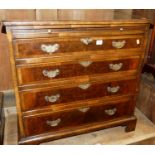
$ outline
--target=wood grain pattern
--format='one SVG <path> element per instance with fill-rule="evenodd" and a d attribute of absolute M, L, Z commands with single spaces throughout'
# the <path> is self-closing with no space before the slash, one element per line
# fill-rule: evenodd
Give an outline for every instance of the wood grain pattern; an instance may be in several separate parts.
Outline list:
<path fill-rule="evenodd" d="M 70 135 L 74 135 L 100 129 L 119 125 L 126 126 L 125 132 L 129 132 L 135 130 L 136 120 L 134 116 L 134 110 L 136 98 L 138 90 L 139 75 L 146 52 L 148 29 L 149 25 L 148 21 L 143 19 L 143 20 L 120 21 L 92 22 L 76 21 L 46 22 L 6 22 L 2 23 L 6 26 L 9 42 L 11 59 L 17 103 L 17 108 L 19 123 L 19 144 L 33 143 L 31 144 L 38 143 L 43 140 L 45 141 L 50 139 L 52 140 Z M 107 44 L 105 49 L 96 49 L 97 47 L 92 45 L 88 50 L 77 43 L 67 44 L 61 50 L 62 52 L 65 48 L 66 52 L 55 55 L 46 56 L 32 53 L 40 50 L 32 39 L 31 39 L 32 47 L 26 51 L 30 52 L 30 57 L 26 55 L 23 57 L 15 57 L 15 52 L 17 48 L 13 48 L 12 40 L 18 38 L 18 42 L 27 40 L 29 38 L 39 38 L 43 37 L 40 31 L 51 28 L 54 30 L 59 29 L 56 37 L 57 39 L 68 37 L 67 40 L 72 36 L 79 37 L 89 33 L 90 35 L 94 36 L 97 31 L 100 32 L 104 30 L 103 34 L 98 33 L 98 36 L 105 35 Z M 121 60 L 124 63 L 128 62 L 126 66 L 132 65 L 126 70 L 121 70 L 117 72 L 109 72 L 104 68 L 100 70 L 101 66 L 108 62 L 116 63 Z M 95 63 L 105 62 L 97 66 L 93 67 L 89 70 L 84 69 L 84 71 L 80 70 L 78 66 L 74 66 L 79 61 L 83 61 L 84 60 L 97 60 Z M 125 36 L 127 40 L 126 48 L 122 49 L 122 45 L 119 45 L 118 49 L 111 49 L 111 41 L 109 45 L 107 39 L 109 36 L 116 41 L 120 41 L 120 34 Z M 47 71 L 42 73 L 48 77 L 53 77 L 60 76 L 60 78 L 44 79 L 39 75 L 40 71 L 46 67 L 50 70 L 52 70 L 60 65 L 61 72 L 69 70 L 70 71 L 59 75 L 59 70 L 55 73 Z M 59 127 L 54 130 L 50 130 L 49 126 L 56 127 L 60 122 L 60 131 Z M 27 45 L 19 48 L 21 53 L 29 46 Z M 129 99 L 126 103 L 123 99 L 125 95 L 129 97 Z M 114 39 L 109 30 L 113 30 L 117 33 L 113 34 L 115 38 Z M 86 114 L 84 117 L 78 114 L 82 112 Z M 142 40 L 137 40 L 137 36 L 141 36 Z M 74 120 L 78 117 L 80 121 L 79 123 Z M 132 34 L 131 38 L 129 39 L 127 34 Z M 46 37 L 51 37 L 47 31 Z M 123 24 L 125 30 L 120 29 Z M 68 131 L 72 129 L 76 130 L 74 132 Z M 115 108 L 112 103 L 117 103 Z M 92 107 L 88 109 L 88 103 Z M 22 79 L 27 76 L 27 77 L 23 82 Z M 55 103 L 52 106 L 49 102 Z M 26 39 L 19 38 L 25 36 Z M 73 51 L 71 54 L 67 51 Z M 23 77 L 16 75 L 21 75 L 23 74 Z M 36 77 L 40 77 L 37 81 Z M 64 65 L 73 64 L 69 66 Z M 116 97 L 116 102 L 114 99 Z M 74 104 L 75 102 L 79 104 Z"/>
<path fill-rule="evenodd" d="M 120 145 L 141 144 L 155 144 L 155 143 L 151 143 L 152 137 L 154 140 L 155 135 L 154 131 L 155 127 L 153 123 L 147 119 L 143 113 L 142 113 L 137 109 L 135 109 L 135 114 L 137 118 L 137 122 L 136 127 L 134 132 L 131 132 L 127 133 L 123 131 L 124 127 L 118 127 L 105 130 L 104 129 L 99 131 L 87 133 L 88 134 L 83 134 L 71 137 L 69 137 L 57 140 L 46 142 L 48 143 L 43 143 L 40 145 L 94 145 L 98 144 L 107 145 Z M 6 116 L 6 125 L 5 132 L 4 145 L 17 145 L 17 128 L 16 124 L 17 124 L 15 107 L 11 107 L 13 108 L 7 108 L 7 111 L 5 112 Z M 145 141 L 145 143 L 141 142 Z"/>
<path fill-rule="evenodd" d="M 139 59 L 135 58 L 131 59 L 125 59 L 106 61 L 93 61 L 89 60 L 85 61 L 78 61 L 76 62 L 63 64 L 63 63 L 53 65 L 48 63 L 43 65 L 37 66 L 22 66 L 17 68 L 18 82 L 19 85 L 31 84 L 37 82 L 48 82 L 50 79 L 50 81 L 53 79 L 60 79 L 72 77 L 78 77 L 87 75 L 92 76 L 90 75 L 101 74 L 111 72 L 115 73 L 116 72 L 122 71 L 135 70 L 138 68 L 139 64 Z M 53 76 L 56 71 L 58 71 L 58 76 L 56 73 L 54 77 L 50 77 L 45 75 L 44 72 L 53 73 Z M 113 69 L 109 67 L 113 65 L 121 66 L 117 69 L 119 70 L 113 70 Z M 90 62 L 89 66 L 86 67 L 81 64 L 89 62 L 88 63 Z M 98 68 L 98 70 L 95 69 Z"/>
<path fill-rule="evenodd" d="M 35 20 L 35 10 L 19 9 L 15 10 L 17 9 L 11 9 L 13 10 L 9 9 L 5 11 L 5 20 L 21 20 L 19 21 L 26 20 Z"/>
<path fill-rule="evenodd" d="M 141 35 L 137 36 L 130 35 L 127 37 L 123 36 L 111 37 L 101 37 L 102 33 L 103 32 L 99 31 L 99 36 L 96 38 L 95 38 L 91 35 L 90 39 L 92 40 L 88 45 L 82 42 L 81 39 L 85 39 L 86 40 L 88 38 L 78 38 L 80 37 L 72 38 L 67 38 L 67 39 L 63 37 L 55 38 L 54 36 L 52 39 L 48 39 L 30 40 L 22 40 L 15 42 L 15 51 L 16 51 L 15 55 L 17 58 L 21 58 L 35 56 L 55 55 L 56 54 L 77 52 L 94 51 L 99 51 L 110 50 L 117 49 L 117 48 L 113 46 L 113 42 L 125 42 L 125 43 L 120 49 L 140 48 L 143 47 L 144 38 Z M 48 51 L 42 49 L 42 46 L 48 47 L 50 46 L 54 47 L 56 45 L 60 46 L 52 53 L 48 53 Z M 97 45 L 99 40 L 100 41 L 104 42 L 101 45 Z M 137 44 L 137 39 L 139 40 L 139 44 Z"/>
<path fill-rule="evenodd" d="M 143 57 L 143 48 L 136 48 L 132 49 L 132 48 L 127 50 L 121 49 L 117 50 L 117 53 L 115 49 L 113 50 L 106 50 L 106 52 L 102 51 L 103 50 L 97 51 L 88 51 L 82 52 L 84 51 L 78 52 L 74 52 L 67 54 L 68 53 L 56 54 L 52 55 L 52 54 L 45 57 L 41 56 L 36 59 L 35 60 L 35 56 L 31 56 L 31 58 L 27 57 L 29 58 L 16 59 L 16 62 L 17 66 L 22 67 L 23 66 L 24 68 L 25 64 L 28 64 L 32 66 L 36 66 L 37 62 L 39 64 L 45 64 L 48 62 L 55 64 L 62 64 L 66 62 L 73 62 L 89 60 L 94 61 L 99 60 L 99 61 L 103 60 L 105 61 L 109 60 L 109 61 L 121 59 L 132 58 L 139 58 Z M 111 55 L 113 57 L 108 57 Z"/>
<path fill-rule="evenodd" d="M 8 46 L 8 42 L 5 34 L 0 33 L 0 74 L 0 79 L 1 83 L 0 86 L 0 90 L 5 90 L 12 89 L 13 87 L 13 85 L 11 73 L 11 68 L 9 58 Z M 16 10 L 10 9 L 4 10 L 6 9 L 1 9 L 0 12 L 0 20 L 31 20 L 35 20 L 35 10 L 28 10 L 24 9 Z"/>
<path fill-rule="evenodd" d="M 36 20 L 43 20 L 41 21 L 48 20 L 58 20 L 58 12 L 57 11 L 59 10 L 55 9 L 36 9 Z"/>
<path fill-rule="evenodd" d="M 7 37 L 9 44 L 9 50 L 10 58 L 9 56 L 11 65 L 12 72 L 12 76 L 14 88 L 16 101 L 16 106 L 18 115 L 17 115 L 19 123 L 18 125 L 20 129 L 20 133 L 22 137 L 24 134 L 23 130 L 22 117 L 21 108 L 19 98 L 18 89 L 17 80 L 17 76 L 15 70 L 15 64 L 13 51 L 12 40 L 12 36 L 11 32 L 9 32 L 7 33 Z"/>
<path fill-rule="evenodd" d="M 49 80 L 45 82 L 41 82 L 41 81 L 33 83 L 33 84 L 22 85 L 18 85 L 18 89 L 20 92 L 24 92 L 30 90 L 36 91 L 41 90 L 44 88 L 48 88 L 52 87 L 57 89 L 58 88 L 67 88 L 71 86 L 76 86 L 81 84 L 82 83 L 94 83 L 103 81 L 102 82 L 104 83 L 112 81 L 126 80 L 133 79 L 137 79 L 135 78 L 140 77 L 136 74 L 140 71 L 134 70 L 131 70 L 127 71 L 123 71 L 115 72 L 115 75 L 113 72 L 101 74 L 93 74 L 89 76 L 88 75 L 82 76 L 70 77 L 70 78 L 56 79 Z"/>
<path fill-rule="evenodd" d="M 55 21 L 49 23 L 52 25 L 48 26 L 48 22 L 42 22 L 42 25 L 36 26 L 40 23 L 28 22 L 23 22 L 21 26 L 17 25 L 20 23 L 14 22 L 13 21 L 12 25 L 9 25 L 9 23 L 5 22 L 5 24 L 12 27 L 13 34 L 13 38 L 15 39 L 38 38 L 44 38 L 51 37 L 49 38 L 56 37 L 73 37 L 71 38 L 79 37 L 83 38 L 94 37 L 111 36 L 129 34 L 136 34 L 136 35 L 140 34 L 144 34 L 145 30 L 149 27 L 146 27 L 147 23 L 146 22 L 145 24 L 146 20 L 144 20 L 142 25 L 138 25 L 133 22 L 131 26 L 130 27 L 130 23 L 127 21 L 123 23 L 123 21 L 119 21 L 120 24 L 114 22 L 112 23 L 116 26 L 111 26 L 109 22 L 104 23 L 104 28 L 103 26 L 103 22 L 97 22 L 95 26 L 96 27 L 98 27 L 98 29 L 95 29 L 93 24 L 92 26 L 90 22 L 86 22 L 85 26 L 83 21 L 78 23 L 74 21 L 73 23 L 72 23 L 68 21 L 66 26 L 63 20 L 60 25 Z M 26 23 L 30 25 L 25 27 Z M 83 29 L 80 29 L 80 27 L 83 27 Z M 136 22 L 137 22 L 137 20 L 133 20 Z M 110 25 L 109 26 L 109 27 L 106 26 Z M 15 28 L 13 27 L 16 26 Z M 34 28 L 35 26 L 35 30 Z"/>
<path fill-rule="evenodd" d="M 73 111 L 63 111 L 63 114 L 62 112 L 54 113 L 46 115 L 42 115 L 35 117 L 25 117 L 23 118 L 25 127 L 26 127 L 25 130 L 26 136 L 38 135 L 39 134 L 53 131 L 57 132 L 63 130 L 61 129 L 65 130 L 66 128 L 72 130 L 77 127 L 87 124 L 95 122 L 95 123 L 99 122 L 98 123 L 109 120 L 115 119 L 125 115 L 129 115 L 131 111 L 127 108 L 130 107 L 132 105 L 132 101 L 120 102 L 122 101 L 106 105 L 99 105 L 91 107 L 83 107 L 86 108 L 91 108 L 86 112 L 81 112 L 80 109 L 82 108 L 71 110 Z M 60 121 L 57 126 L 52 126 L 48 125 L 47 121 L 50 121 L 57 120 L 60 119 Z M 114 111 L 114 114 L 110 115 L 106 113 L 106 110 L 109 110 L 110 108 L 110 110 L 117 109 L 115 113 Z M 39 123 L 39 127 L 38 125 Z"/>
<path fill-rule="evenodd" d="M 21 136 L 21 140 L 19 142 L 20 145 L 32 144 L 34 145 L 39 144 L 43 142 L 47 142 L 51 140 L 51 139 L 54 140 L 70 136 L 73 136 L 85 133 L 88 133 L 93 131 L 97 131 L 103 129 L 109 128 L 111 127 L 122 126 L 126 126 L 128 129 L 128 124 L 132 125 L 132 126 L 136 127 L 136 122 L 137 120 L 135 116 L 131 116 L 133 117 L 122 117 L 111 120 L 105 121 L 98 123 L 93 123 L 77 127 L 71 132 L 70 133 L 70 128 L 62 131 L 61 130 L 53 133 L 54 132 L 50 132 L 42 134 L 41 134 L 38 136 L 31 136 L 26 138 L 22 138 Z M 37 141 L 34 139 L 37 138 Z"/>
<path fill-rule="evenodd" d="M 89 21 L 93 19 L 93 21 L 97 21 L 113 19 L 113 15 L 114 11 L 113 9 L 109 10 L 111 9 L 103 9 L 105 10 L 99 9 L 75 9 L 77 10 L 73 9 L 69 9 L 69 10 L 64 9 L 60 9 L 59 11 L 58 9 L 58 20 L 82 20 Z"/>
<path fill-rule="evenodd" d="M 143 78 L 141 81 L 140 86 L 141 90 L 140 88 L 140 92 L 138 98 L 137 107 L 151 120 L 154 124 L 155 122 L 155 112 L 154 114 L 155 108 L 155 101 L 154 103 L 155 97 L 155 90 L 154 83 L 150 81 L 146 80 L 148 79 Z"/>
<path fill-rule="evenodd" d="M 132 18 L 145 18 L 149 19 L 152 23 L 154 23 L 155 17 L 155 10 L 153 9 L 133 9 L 132 12 Z"/>
<path fill-rule="evenodd" d="M 74 106 L 74 102 L 79 101 L 96 98 L 108 96 L 114 96 L 128 94 L 134 94 L 136 93 L 137 85 L 135 81 L 135 79 L 131 80 L 128 80 L 111 82 L 107 83 L 99 83 L 91 84 L 90 82 L 90 86 L 86 89 L 81 89 L 79 86 L 81 85 L 78 85 L 75 87 L 66 88 L 62 89 L 61 88 L 57 89 L 50 88 L 46 89 L 42 89 L 41 91 L 33 92 L 34 91 L 21 92 L 20 94 L 22 110 L 25 111 L 30 110 L 47 108 L 47 106 L 50 106 L 52 108 L 53 105 L 57 105 L 61 104 L 61 105 L 65 104 L 67 105 Z M 46 96 L 50 97 L 53 96 L 57 96 L 58 94 L 59 96 L 57 99 L 52 102 L 49 101 L 45 99 Z M 108 87 L 112 88 L 117 87 L 119 87 L 118 91 L 113 93 L 112 92 L 108 92 Z M 73 102 L 73 103 L 70 104 L 70 102 Z"/>
<path fill-rule="evenodd" d="M 120 19 L 120 17 L 125 20 L 126 19 L 132 19 L 132 17 L 133 9 L 115 9 L 114 12 L 114 19 Z"/>
<path fill-rule="evenodd" d="M 26 20 L 56 20 L 58 21 L 67 19 L 70 20 L 74 19 L 75 20 L 90 20 L 102 21 L 106 19 L 108 20 L 115 19 L 121 19 L 142 18 L 150 18 L 152 22 L 153 20 L 154 22 L 154 10 L 148 9 L 147 10 L 139 9 L 130 10 L 130 9 L 111 10 L 101 9 L 103 10 L 95 9 L 91 10 L 91 9 L 68 10 L 64 10 L 58 9 L 59 10 L 51 9 L 50 10 L 44 9 L 40 9 L 34 10 L 28 9 L 30 10 L 22 9 L 1 9 L 0 12 L 0 20 L 21 20 L 19 21 Z M 0 34 L 1 41 L 0 42 L 2 44 L 6 46 L 2 47 L 1 45 L 0 51 L 0 55 L 2 59 L 0 62 L 0 66 L 2 73 L 5 71 L 7 76 L 6 75 L 4 79 L 3 76 L 0 76 L 0 81 L 2 81 L 0 86 L 0 90 L 7 90 L 12 88 L 11 72 L 10 63 L 7 58 L 8 58 L 8 45 L 6 45 L 6 39 L 2 39 L 7 37 L 3 34 Z"/>
<path fill-rule="evenodd" d="M 9 55 L 8 42 L 5 34 L 0 33 L 0 82 L 1 80 L 0 85 L 0 90 L 6 90 L 12 88 L 13 88 L 12 83 L 11 68 L 9 59 Z"/>

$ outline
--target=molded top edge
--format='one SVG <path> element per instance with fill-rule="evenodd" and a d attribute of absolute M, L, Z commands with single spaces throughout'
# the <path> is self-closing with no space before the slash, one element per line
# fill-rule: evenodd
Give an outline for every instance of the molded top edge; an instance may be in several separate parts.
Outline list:
<path fill-rule="evenodd" d="M 67 25 L 65 24 L 70 25 L 106 25 L 117 24 L 115 25 L 120 24 L 146 24 L 151 22 L 147 19 L 143 18 L 144 19 L 139 19 L 123 20 L 111 20 L 95 21 L 83 21 L 79 20 L 78 22 L 78 20 L 68 21 L 69 20 L 63 21 L 65 20 L 61 21 L 2 21 L 3 25 L 6 26 L 40 26 L 61 25 Z"/>

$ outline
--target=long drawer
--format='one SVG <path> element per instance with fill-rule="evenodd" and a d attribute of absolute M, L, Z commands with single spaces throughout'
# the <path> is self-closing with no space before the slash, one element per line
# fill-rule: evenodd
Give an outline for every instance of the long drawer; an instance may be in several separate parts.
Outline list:
<path fill-rule="evenodd" d="M 19 85 L 35 83 L 36 82 L 45 82 L 53 80 L 66 78 L 80 76 L 106 73 L 122 71 L 134 70 L 138 70 L 139 62 L 139 57 L 130 57 L 132 58 L 120 59 L 116 60 L 112 60 L 102 61 L 103 60 L 97 61 L 93 61 L 89 60 L 85 61 L 77 61 L 70 63 L 69 62 L 63 63 L 49 64 L 51 63 L 39 65 L 30 65 L 18 66 L 17 69 L 18 81 Z"/>
<path fill-rule="evenodd" d="M 74 37 L 76 38 L 70 37 L 72 38 L 57 37 L 42 39 L 24 39 L 16 40 L 14 41 L 15 55 L 16 58 L 24 58 L 38 56 L 42 56 L 59 55 L 65 53 L 81 52 L 81 51 L 85 52 L 86 51 L 102 51 L 116 49 L 121 49 L 138 48 L 142 48 L 144 45 L 144 36 L 142 35 L 135 35 L 111 37 L 103 37 L 102 35 L 99 37 L 86 37 L 80 38 Z"/>
<path fill-rule="evenodd" d="M 131 100 L 126 101 L 122 100 L 124 101 L 115 101 L 98 105 L 92 106 L 87 106 L 78 108 L 71 110 L 62 111 L 54 113 L 49 113 L 30 116 L 24 117 L 23 120 L 25 131 L 26 136 L 31 136 L 48 132 L 52 132 L 64 130 L 71 127 L 71 131 L 74 127 L 81 126 L 87 124 L 89 124 L 95 122 L 97 123 L 118 118 L 118 117 L 130 115 L 133 109 L 129 107 L 132 107 L 133 101 Z"/>
<path fill-rule="evenodd" d="M 52 88 L 44 88 L 37 90 L 37 89 L 20 92 L 21 106 L 22 110 L 25 111 L 30 110 L 43 108 L 54 105 L 70 104 L 70 101 L 73 105 L 76 104 L 72 101 L 79 101 L 88 99 L 92 99 L 107 96 L 111 96 L 129 94 L 134 94 L 137 90 L 137 83 L 135 79 L 130 79 L 132 80 L 112 81 L 114 82 L 102 83 L 104 82 L 90 84 L 92 83 L 82 83 L 73 88 L 71 84 L 71 86 L 67 88 L 59 88 L 55 89 L 51 87 Z"/>

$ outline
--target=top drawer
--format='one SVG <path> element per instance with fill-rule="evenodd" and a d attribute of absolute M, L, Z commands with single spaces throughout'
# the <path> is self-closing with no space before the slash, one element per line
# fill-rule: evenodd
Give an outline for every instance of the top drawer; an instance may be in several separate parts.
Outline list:
<path fill-rule="evenodd" d="M 64 53 L 69 53 L 90 51 L 97 51 L 114 50 L 124 49 L 135 48 L 142 48 L 144 45 L 144 36 L 142 35 L 130 35 L 124 36 L 123 34 L 123 36 L 103 37 L 88 37 L 82 38 L 77 37 L 73 38 L 69 37 L 70 38 L 62 37 L 58 37 L 39 39 L 24 39 L 16 40 L 14 41 L 15 51 L 15 57 L 18 58 L 23 58 L 40 56 L 44 56 L 55 55 L 55 56 L 60 55 Z"/>

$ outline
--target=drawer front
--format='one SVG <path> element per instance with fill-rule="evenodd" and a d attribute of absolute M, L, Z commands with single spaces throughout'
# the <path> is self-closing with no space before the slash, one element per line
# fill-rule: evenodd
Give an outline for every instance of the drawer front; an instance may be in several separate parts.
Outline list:
<path fill-rule="evenodd" d="M 29 66 L 23 67 L 18 67 L 17 71 L 18 75 L 18 81 L 19 85 L 28 84 L 37 82 L 41 81 L 42 82 L 50 80 L 60 79 L 79 76 L 89 75 L 106 73 L 110 72 L 114 72 L 132 70 L 137 70 L 139 65 L 139 58 L 132 58 L 128 59 L 105 61 L 95 61 L 97 62 L 89 61 L 81 61 L 70 64 L 50 65 L 51 64 L 43 65 L 40 67 L 35 67 L 37 66 L 31 67 L 32 66 L 28 67 Z"/>
<path fill-rule="evenodd" d="M 107 38 L 102 37 L 96 38 L 92 37 L 76 38 L 64 38 L 59 37 L 47 39 L 40 39 L 32 40 L 34 39 L 22 40 L 16 40 L 15 43 L 15 56 L 18 58 L 30 57 L 39 56 L 60 55 L 64 53 L 82 52 L 85 51 L 99 51 L 106 50 L 119 49 L 138 48 L 142 47 L 144 43 L 144 37 L 140 35 L 136 36 L 138 35 L 134 36 L 127 36 L 129 37 L 123 36 L 119 36 L 110 38 L 106 37 Z"/>
<path fill-rule="evenodd" d="M 44 107 L 61 105 L 68 104 L 72 103 L 73 105 L 74 101 L 79 101 L 89 99 L 97 98 L 107 96 L 111 96 L 127 94 L 134 94 L 136 91 L 137 86 L 136 82 L 137 83 L 135 79 L 131 79 L 133 80 L 115 81 L 116 82 L 101 83 L 97 83 L 95 84 L 87 83 L 79 85 L 77 87 L 58 89 L 51 89 L 53 88 L 38 90 L 40 91 L 30 91 L 20 92 L 21 104 L 21 106 L 23 110 L 24 111 L 42 108 Z"/>
<path fill-rule="evenodd" d="M 23 120 L 26 136 L 30 136 L 38 134 L 60 130 L 63 130 L 67 128 L 71 128 L 71 130 L 75 127 L 76 127 L 87 124 L 97 122 L 95 123 L 110 120 L 119 117 L 127 115 L 131 115 L 132 111 L 131 110 L 133 109 L 128 107 L 133 107 L 132 102 L 133 101 L 115 101 L 115 103 L 108 103 L 105 105 L 101 105 L 82 107 L 73 110 L 60 112 L 49 114 L 36 116 L 32 116 L 24 117 Z"/>

